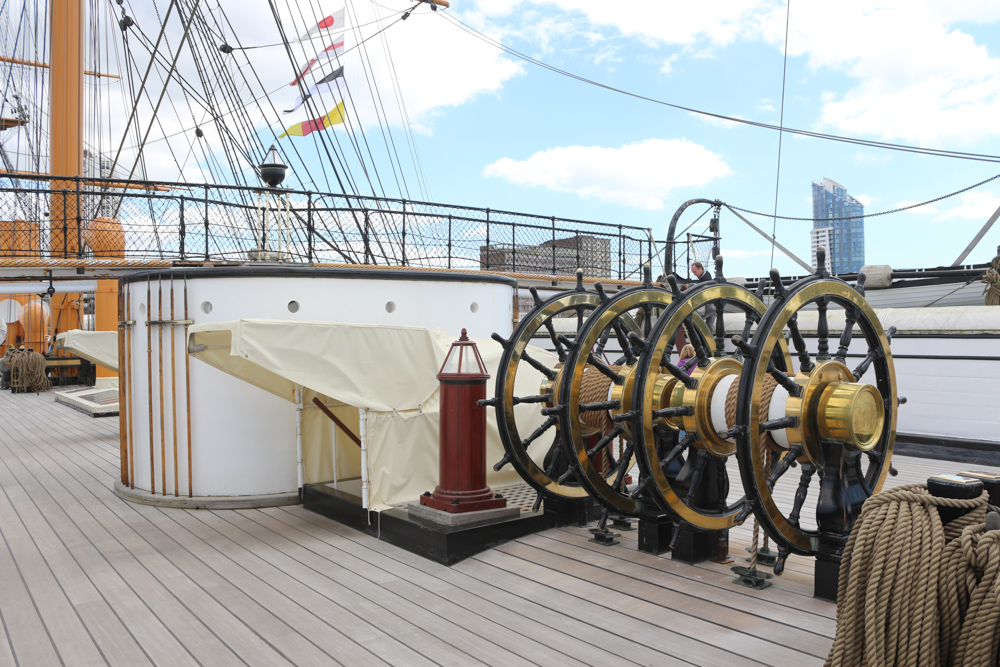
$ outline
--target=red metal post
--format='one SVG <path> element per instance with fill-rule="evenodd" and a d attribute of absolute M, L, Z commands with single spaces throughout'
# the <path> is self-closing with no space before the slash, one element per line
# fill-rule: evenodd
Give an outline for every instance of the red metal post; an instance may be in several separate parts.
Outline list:
<path fill-rule="evenodd" d="M 506 507 L 506 499 L 495 497 L 486 482 L 486 410 L 478 406 L 477 401 L 486 397 L 486 383 L 489 377 L 474 342 L 468 339 L 465 328 L 461 338 L 454 343 L 437 377 L 441 383 L 439 482 L 433 493 L 427 492 L 420 499 L 420 504 L 442 511 L 457 513 Z"/>

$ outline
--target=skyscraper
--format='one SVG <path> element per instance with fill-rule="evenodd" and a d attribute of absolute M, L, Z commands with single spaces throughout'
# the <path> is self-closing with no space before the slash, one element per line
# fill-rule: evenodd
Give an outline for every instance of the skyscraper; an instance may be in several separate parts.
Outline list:
<path fill-rule="evenodd" d="M 849 195 L 845 187 L 830 179 L 824 178 L 820 181 L 812 181 L 813 207 L 813 229 L 811 233 L 812 259 L 815 266 L 816 261 L 816 246 L 827 245 L 827 261 L 833 273 L 854 273 L 859 271 L 865 262 L 864 239 L 864 206 L 857 200 Z"/>

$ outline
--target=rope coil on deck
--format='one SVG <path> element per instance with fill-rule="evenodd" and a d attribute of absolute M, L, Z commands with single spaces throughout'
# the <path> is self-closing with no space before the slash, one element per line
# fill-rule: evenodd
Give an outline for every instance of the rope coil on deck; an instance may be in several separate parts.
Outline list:
<path fill-rule="evenodd" d="M 864 665 L 938 667 L 944 665 L 995 664 L 996 646 L 991 637 L 993 662 L 974 663 L 950 660 L 949 653 L 960 645 L 965 628 L 962 624 L 962 591 L 971 591 L 968 571 L 952 564 L 956 559 L 945 560 L 949 554 L 956 554 L 966 532 L 976 529 L 986 516 L 989 493 L 967 500 L 941 498 L 930 495 L 923 484 L 911 484 L 873 495 L 866 501 L 846 546 L 840 571 L 836 638 L 825 665 L 829 667 L 860 667 Z M 937 510 L 942 507 L 967 509 L 968 513 L 944 525 Z M 981 655 L 983 635 L 970 636 L 966 644 L 975 645 L 966 655 Z M 983 626 L 1000 621 L 1000 608 L 994 595 L 990 609 L 997 614 L 984 619 Z M 1000 546 L 995 547 L 990 560 L 994 580 L 1000 567 Z M 962 585 L 950 583 L 961 579 Z M 965 539 L 971 545 L 971 536 Z"/>
<path fill-rule="evenodd" d="M 10 384 L 13 392 L 41 392 L 48 391 L 51 387 L 51 383 L 46 374 L 46 360 L 43 355 L 32 350 L 24 349 L 8 348 L 4 358 L 4 365 L 10 369 Z"/>
<path fill-rule="evenodd" d="M 1000 305 L 1000 254 L 992 260 L 990 269 L 983 275 L 981 279 L 986 285 L 983 290 L 985 305 Z"/>

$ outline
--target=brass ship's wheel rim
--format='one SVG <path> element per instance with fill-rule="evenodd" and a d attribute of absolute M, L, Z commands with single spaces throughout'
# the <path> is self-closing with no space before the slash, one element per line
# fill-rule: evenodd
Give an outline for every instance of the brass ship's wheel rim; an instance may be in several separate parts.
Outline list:
<path fill-rule="evenodd" d="M 592 312 L 578 333 L 576 342 L 568 357 L 563 375 L 560 397 L 564 405 L 560 418 L 565 437 L 563 441 L 581 484 L 608 510 L 630 515 L 637 515 L 641 504 L 630 497 L 624 485 L 624 477 L 635 461 L 634 453 L 627 447 L 617 465 L 604 475 L 593 465 L 581 424 L 582 407 L 580 399 L 584 372 L 591 366 L 591 352 L 601 336 L 611 328 L 617 327 L 625 337 L 630 333 L 642 337 L 645 327 L 640 327 L 628 311 L 642 307 L 647 314 L 647 322 L 652 308 L 663 308 L 671 302 L 671 294 L 662 288 L 638 287 L 616 294 Z M 627 370 L 622 368 L 622 380 Z M 621 407 L 612 412 L 621 412 Z"/>
<path fill-rule="evenodd" d="M 895 375 L 887 336 L 873 309 L 857 291 L 842 281 L 831 278 L 804 279 L 790 289 L 783 299 L 775 302 L 758 325 L 758 334 L 754 341 L 754 356 L 747 360 L 739 389 L 737 424 L 743 429 L 738 440 L 737 454 L 745 490 L 765 531 L 782 546 L 792 552 L 813 555 L 819 547 L 819 531 L 800 528 L 797 518 L 803 507 L 804 496 L 787 516 L 780 510 L 772 492 L 774 470 L 767 470 L 758 424 L 767 419 L 761 412 L 760 397 L 768 366 L 760 360 L 769 358 L 776 344 L 784 341 L 784 331 L 805 305 L 825 300 L 857 314 L 856 323 L 864 336 L 876 375 L 875 387 L 882 400 L 884 410 L 882 426 L 874 445 L 860 451 L 869 458 L 868 471 L 860 475 L 861 455 L 852 457 L 853 465 L 857 466 L 865 498 L 880 490 L 889 471 L 894 446 L 897 410 Z M 816 459 L 816 448 L 803 447 L 803 455 L 799 460 L 804 463 L 800 488 L 804 492 L 815 469 L 824 463 Z M 844 357 L 838 355 L 833 362 L 817 355 L 816 367 L 811 373 L 831 364 L 838 366 L 843 365 Z M 800 372 L 795 379 L 804 386 L 808 374 Z M 849 380 L 855 380 L 856 373 L 848 372 Z M 821 316 L 825 327 L 825 307 Z M 810 358 L 800 352 L 800 360 Z"/>
<path fill-rule="evenodd" d="M 573 310 L 579 315 L 598 306 L 601 302 L 595 293 L 576 291 L 558 295 L 540 304 L 520 321 L 507 344 L 501 358 L 496 385 L 496 397 L 501 399 L 496 406 L 498 428 L 506 453 L 505 457 L 526 482 L 544 495 L 572 499 L 587 498 L 587 491 L 582 486 L 560 483 L 535 462 L 528 452 L 528 448 L 549 432 L 555 432 L 558 438 L 557 418 L 550 418 L 543 423 L 542 433 L 521 434 L 514 409 L 520 398 L 516 398 L 515 383 L 518 369 L 522 363 L 528 363 L 526 349 L 535 335 L 558 315 Z M 554 391 L 558 391 L 561 369 L 548 369 L 555 377 L 548 378 Z"/>
<path fill-rule="evenodd" d="M 691 406 L 695 412 L 680 418 L 684 429 L 693 440 L 686 448 L 682 442 L 668 458 L 687 452 L 705 452 L 699 455 L 726 459 L 735 452 L 735 445 L 721 438 L 711 427 L 707 406 L 714 383 L 711 370 L 721 368 L 725 374 L 738 374 L 740 365 L 735 356 L 716 355 L 716 343 L 697 311 L 709 304 L 733 305 L 743 312 L 745 320 L 744 337 L 752 325 L 767 311 L 762 301 L 746 289 L 730 284 L 716 284 L 696 288 L 675 301 L 656 323 L 647 342 L 649 347 L 640 360 L 633 404 L 642 407 L 634 419 L 637 436 L 636 448 L 643 473 L 653 479 L 649 487 L 658 506 L 675 520 L 702 530 L 724 530 L 734 526 L 745 505 L 745 497 L 714 509 L 691 507 L 672 485 L 665 472 L 658 448 L 656 432 L 659 422 L 653 411 L 664 407 L 658 384 L 673 376 L 662 363 L 670 357 L 669 343 L 676 333 L 687 321 L 693 322 L 701 332 L 707 348 L 704 352 L 713 358 L 706 369 L 695 369 L 691 375 L 700 385 L 689 389 L 678 383 L 673 392 L 669 407 Z M 785 365 L 789 368 L 791 362 L 786 345 L 779 350 Z"/>

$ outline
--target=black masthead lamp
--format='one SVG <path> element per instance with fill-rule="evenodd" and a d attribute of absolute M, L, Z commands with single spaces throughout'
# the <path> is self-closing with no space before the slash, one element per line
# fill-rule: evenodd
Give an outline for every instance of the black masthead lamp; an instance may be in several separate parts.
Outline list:
<path fill-rule="evenodd" d="M 281 184 L 285 178 L 287 171 L 287 166 L 283 163 L 277 150 L 276 146 L 272 145 L 269 150 L 263 162 L 259 167 L 260 177 L 268 186 L 274 188 Z"/>

